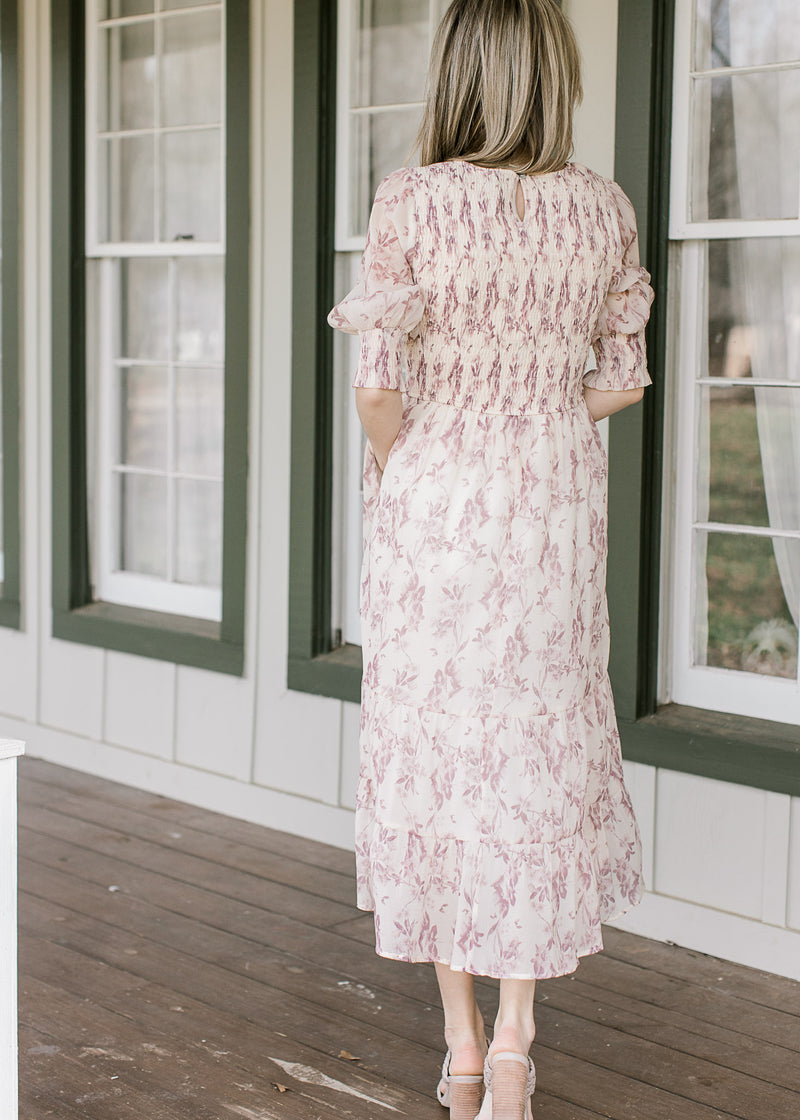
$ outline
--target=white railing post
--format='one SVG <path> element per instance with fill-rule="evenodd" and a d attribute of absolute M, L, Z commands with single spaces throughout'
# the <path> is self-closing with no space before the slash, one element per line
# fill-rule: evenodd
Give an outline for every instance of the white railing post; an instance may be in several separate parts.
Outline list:
<path fill-rule="evenodd" d="M 18 1113 L 18 1041 L 17 970 L 17 842 L 16 759 L 24 750 L 24 742 L 0 739 L 0 1117 L 16 1120 Z"/>

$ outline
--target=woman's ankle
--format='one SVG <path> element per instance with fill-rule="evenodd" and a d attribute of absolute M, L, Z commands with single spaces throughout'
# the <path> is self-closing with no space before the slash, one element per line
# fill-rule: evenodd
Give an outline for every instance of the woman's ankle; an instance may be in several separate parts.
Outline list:
<path fill-rule="evenodd" d="M 535 1025 L 533 1021 L 522 1022 L 518 1020 L 507 1020 L 500 1022 L 496 1022 L 490 1049 L 490 1056 L 505 1049 L 527 1054 L 534 1040 L 535 1034 Z"/>

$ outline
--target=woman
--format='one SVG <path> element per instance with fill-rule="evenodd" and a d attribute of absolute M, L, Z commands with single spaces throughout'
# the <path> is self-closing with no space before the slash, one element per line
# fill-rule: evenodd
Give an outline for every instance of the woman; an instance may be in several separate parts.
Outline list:
<path fill-rule="evenodd" d="M 434 41 L 419 166 L 392 172 L 377 188 L 359 284 L 328 315 L 332 326 L 361 336 L 356 403 L 368 440 L 364 479 L 365 547 L 361 600 L 364 660 L 360 766 L 356 820 L 358 908 L 374 911 L 377 954 L 405 961 L 434 961 L 443 1001 L 447 1052 L 437 1096 L 457 1120 L 517 1120 L 531 1116 L 534 980 L 574 972 L 579 957 L 602 950 L 600 924 L 632 908 L 643 895 L 640 834 L 623 778 L 619 738 L 607 672 L 606 541 L 606 457 L 596 421 L 639 400 L 648 383 L 643 332 L 653 294 L 638 258 L 635 215 L 620 186 L 569 160 L 572 148 L 572 111 L 581 94 L 578 52 L 571 28 L 554 0 L 454 0 Z M 500 1000 L 490 1048 L 473 991 L 474 974 L 500 977 Z M 597 368 L 585 374 L 592 347 Z"/>

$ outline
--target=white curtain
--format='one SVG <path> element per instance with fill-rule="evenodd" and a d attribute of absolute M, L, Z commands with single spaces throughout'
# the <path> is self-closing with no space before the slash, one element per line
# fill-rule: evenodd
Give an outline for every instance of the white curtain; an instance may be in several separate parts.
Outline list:
<path fill-rule="evenodd" d="M 800 131 L 800 72 L 787 70 L 733 77 L 732 86 L 738 192 L 742 218 L 796 217 L 800 190 L 800 170 L 798 166 L 798 135 Z M 752 238 L 740 242 L 731 262 L 739 265 L 747 319 L 752 337 L 751 363 L 753 379 L 783 379 L 800 382 L 800 237 Z M 770 527 L 793 530 L 800 527 L 800 388 L 755 387 L 757 423 Z M 800 56 L 800 3 L 796 0 L 729 0 L 731 66 Z M 795 624 L 800 627 L 800 541 L 774 537 L 773 545 L 782 587 Z"/>

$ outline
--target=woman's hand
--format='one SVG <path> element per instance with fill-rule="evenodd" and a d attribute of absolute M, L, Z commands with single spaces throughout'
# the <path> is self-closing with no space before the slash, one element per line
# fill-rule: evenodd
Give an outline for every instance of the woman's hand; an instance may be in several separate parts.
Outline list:
<path fill-rule="evenodd" d="M 400 430 L 403 409 L 401 392 L 397 390 L 366 388 L 356 388 L 356 408 L 381 473 L 385 468 L 389 454 Z"/>
<path fill-rule="evenodd" d="M 590 413 L 596 422 L 624 408 L 641 400 L 644 392 L 644 386 L 628 390 L 599 390 L 586 385 L 582 391 Z"/>

